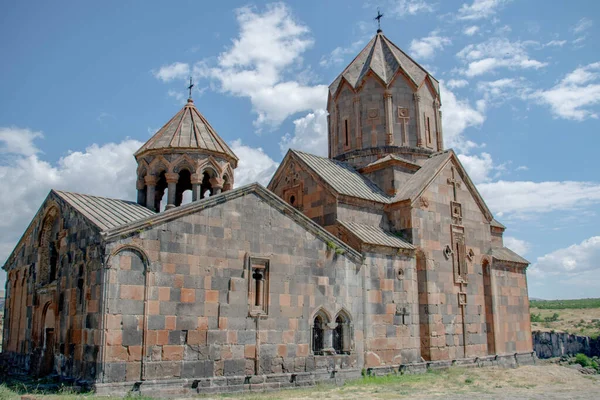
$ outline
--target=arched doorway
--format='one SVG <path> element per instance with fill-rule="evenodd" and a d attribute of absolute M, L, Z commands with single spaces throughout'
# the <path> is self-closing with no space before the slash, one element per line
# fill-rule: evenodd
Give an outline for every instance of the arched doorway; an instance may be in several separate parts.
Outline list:
<path fill-rule="evenodd" d="M 55 307 L 52 302 L 48 302 L 44 307 L 42 318 L 41 331 L 40 340 L 41 338 L 42 352 L 39 372 L 39 376 L 45 376 L 51 374 L 54 369 L 54 359 L 55 337 Z"/>

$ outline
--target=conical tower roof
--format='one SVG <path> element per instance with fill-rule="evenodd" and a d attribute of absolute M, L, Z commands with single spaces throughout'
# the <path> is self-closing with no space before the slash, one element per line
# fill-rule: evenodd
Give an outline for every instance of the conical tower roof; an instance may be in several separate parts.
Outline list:
<path fill-rule="evenodd" d="M 385 85 L 389 85 L 400 70 L 418 87 L 429 77 L 434 90 L 439 93 L 439 82 L 434 78 L 422 67 L 393 43 L 380 31 L 377 33 L 357 56 L 332 83 L 329 87 L 330 93 L 333 97 L 345 79 L 355 90 L 360 85 L 364 77 L 371 71 L 383 81 Z"/>
<path fill-rule="evenodd" d="M 234 167 L 237 164 L 238 158 L 220 136 L 216 132 L 195 106 L 192 99 L 188 99 L 187 104 L 151 138 L 133 155 L 137 158 L 148 152 L 158 150 L 179 151 L 197 151 L 209 153 L 219 153 L 227 158 L 232 159 Z"/>

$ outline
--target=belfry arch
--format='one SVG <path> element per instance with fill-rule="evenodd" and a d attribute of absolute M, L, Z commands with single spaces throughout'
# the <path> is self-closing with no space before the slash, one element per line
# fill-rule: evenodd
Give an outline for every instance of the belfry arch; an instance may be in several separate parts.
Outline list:
<path fill-rule="evenodd" d="M 136 185 L 138 192 L 138 203 L 156 212 L 172 209 L 185 203 L 184 199 L 191 197 L 192 202 L 233 189 L 234 181 L 234 170 L 237 166 L 238 158 L 197 109 L 191 97 L 182 109 L 146 143 L 134 154 L 138 165 L 138 177 Z"/>

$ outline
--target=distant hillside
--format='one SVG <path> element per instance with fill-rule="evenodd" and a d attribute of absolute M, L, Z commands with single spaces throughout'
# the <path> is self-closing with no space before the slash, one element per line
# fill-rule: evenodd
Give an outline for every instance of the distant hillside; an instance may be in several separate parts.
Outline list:
<path fill-rule="evenodd" d="M 561 300 L 537 300 L 531 299 L 530 304 L 531 308 L 544 309 L 583 309 L 600 308 L 600 298 L 589 298 L 585 299 Z"/>

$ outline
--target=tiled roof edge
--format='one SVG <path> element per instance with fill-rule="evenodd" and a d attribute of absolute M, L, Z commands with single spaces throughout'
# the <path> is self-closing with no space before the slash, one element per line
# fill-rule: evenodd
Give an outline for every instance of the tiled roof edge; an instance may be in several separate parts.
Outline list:
<path fill-rule="evenodd" d="M 143 229 L 153 225 L 165 223 L 186 215 L 211 207 L 248 194 L 254 193 L 274 207 L 290 217 L 306 229 L 325 242 L 333 242 L 338 248 L 342 248 L 347 256 L 357 262 L 362 263 L 362 255 L 352 248 L 337 238 L 296 209 L 286 203 L 272 192 L 257 183 L 252 183 L 233 190 L 182 206 L 171 209 L 147 218 L 144 218 L 133 222 L 101 233 L 106 241 L 112 241 L 120 238 L 140 229 Z"/>

